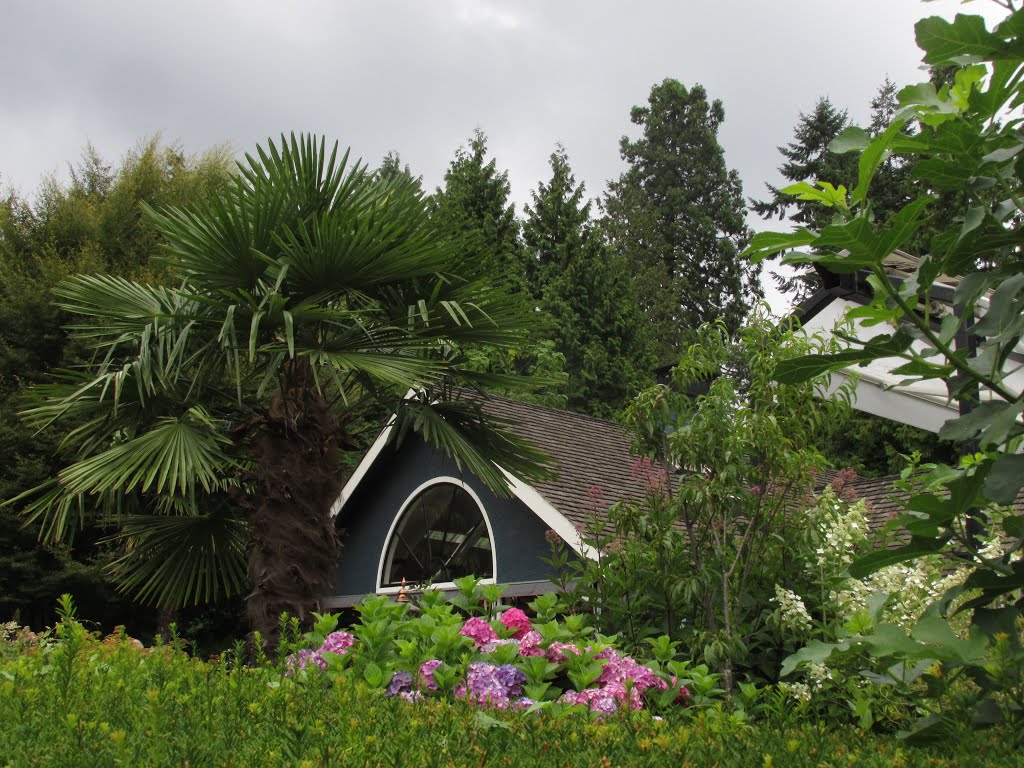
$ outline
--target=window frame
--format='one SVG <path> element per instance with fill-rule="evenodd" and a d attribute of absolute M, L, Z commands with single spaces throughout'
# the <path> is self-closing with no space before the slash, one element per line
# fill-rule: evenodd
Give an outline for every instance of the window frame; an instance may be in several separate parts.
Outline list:
<path fill-rule="evenodd" d="M 380 555 L 376 579 L 376 593 L 381 594 L 395 594 L 402 590 L 402 586 L 383 586 L 385 572 L 389 569 L 388 554 L 398 526 L 410 506 L 423 492 L 436 485 L 453 485 L 465 491 L 475 503 L 484 521 L 490 546 L 492 565 L 492 576 L 481 580 L 481 584 L 494 584 L 497 580 L 498 568 L 496 543 L 491 522 L 485 507 L 478 494 L 463 480 L 450 476 L 437 476 L 419 485 L 407 496 L 389 526 Z M 455 589 L 454 582 L 434 582 L 431 586 L 443 589 Z"/>

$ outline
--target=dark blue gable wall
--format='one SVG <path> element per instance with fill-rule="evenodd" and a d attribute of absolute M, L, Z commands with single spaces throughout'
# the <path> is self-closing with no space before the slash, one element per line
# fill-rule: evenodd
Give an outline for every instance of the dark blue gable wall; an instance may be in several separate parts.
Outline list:
<path fill-rule="evenodd" d="M 375 592 L 381 553 L 386 543 L 386 536 L 399 509 L 417 487 L 434 477 L 447 476 L 461 479 L 478 495 L 491 522 L 497 561 L 497 581 L 502 583 L 548 579 L 549 569 L 540 559 L 550 553 L 544 535 L 548 527 L 517 498 L 498 499 L 473 475 L 459 471 L 454 462 L 417 439 L 411 438 L 396 452 L 391 446 L 381 453 L 370 472 L 363 480 L 340 514 L 337 527 L 346 531 L 342 539 L 343 548 L 335 586 L 335 595 L 356 595 Z"/>

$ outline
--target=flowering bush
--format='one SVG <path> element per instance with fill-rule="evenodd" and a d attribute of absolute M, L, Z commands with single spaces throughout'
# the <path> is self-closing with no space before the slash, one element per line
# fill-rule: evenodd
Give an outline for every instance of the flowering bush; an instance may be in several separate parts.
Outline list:
<path fill-rule="evenodd" d="M 290 675 L 304 669 L 309 665 L 313 665 L 322 670 L 328 667 L 328 657 L 324 657 L 325 652 L 339 656 L 344 656 L 355 643 L 355 637 L 347 632 L 330 632 L 325 638 L 319 648 L 315 650 L 307 649 L 301 649 L 286 659 L 286 666 Z"/>
<path fill-rule="evenodd" d="M 896 664 L 891 655 L 879 652 L 892 638 L 925 636 L 917 627 L 953 588 L 964 584 L 970 570 L 963 565 L 956 566 L 940 555 L 926 555 L 907 563 L 888 564 L 859 579 L 850 574 L 850 565 L 874 550 L 878 543 L 868 539 L 868 508 L 850 486 L 856 476 L 846 471 L 817 497 L 815 504 L 803 513 L 809 537 L 797 560 L 802 563 L 802 577 L 792 589 L 776 584 L 774 623 L 796 646 L 807 645 L 787 659 L 781 672 L 788 680 L 779 687 L 795 702 L 803 702 L 814 710 L 836 716 L 854 716 L 864 728 L 881 722 L 889 727 L 905 727 L 921 707 L 921 700 L 940 688 L 928 673 L 936 659 L 923 658 L 916 664 Z M 969 643 L 967 613 L 955 617 L 942 635 L 952 642 Z M 997 518 L 993 517 L 988 540 L 982 550 L 988 558 L 1004 556 Z M 972 596 L 964 592 L 958 599 L 962 603 Z M 903 647 L 913 646 L 909 637 Z"/>
<path fill-rule="evenodd" d="M 0 748 L 4 766 L 87 765 L 239 765 L 271 768 L 322 765 L 400 765 L 412 768 L 471 765 L 486 768 L 514 765 L 518 768 L 617 766 L 632 768 L 690 765 L 744 768 L 753 764 L 806 768 L 837 764 L 871 768 L 954 768 L 966 765 L 1010 766 L 1019 762 L 1018 749 L 1006 733 L 972 734 L 937 751 L 909 748 L 890 737 L 816 724 L 770 719 L 751 724 L 731 711 L 706 710 L 708 717 L 690 718 L 700 694 L 694 689 L 690 707 L 665 709 L 659 717 L 606 717 L 599 727 L 587 717 L 541 717 L 509 709 L 481 711 L 469 701 L 431 698 L 429 678 L 444 687 L 448 663 L 420 665 L 408 680 L 410 695 L 420 685 L 420 702 L 409 707 L 363 684 L 324 685 L 339 673 L 339 659 L 349 659 L 345 674 L 354 674 L 356 657 L 374 654 L 360 637 L 341 657 L 322 651 L 332 661 L 323 672 L 315 665 L 287 677 L 277 664 L 247 664 L 244 645 L 207 662 L 189 655 L 176 644 L 143 652 L 121 634 L 102 640 L 67 618 L 38 646 L 22 648 L 17 627 L 6 628 L 6 640 L 0 640 Z M 548 660 L 540 656 L 516 660 L 514 668 L 529 678 Z M 651 645 L 651 669 L 670 653 L 669 645 Z M 320 636 L 310 644 L 322 649 L 330 622 L 318 620 Z M 518 675 L 513 678 L 492 682 L 513 688 Z"/>
<path fill-rule="evenodd" d="M 581 615 L 534 625 L 520 608 L 507 608 L 492 620 L 481 616 L 464 617 L 438 592 L 429 590 L 419 595 L 414 607 L 372 596 L 355 608 L 361 616 L 350 632 L 336 632 L 337 616 L 318 616 L 314 630 L 304 636 L 284 662 L 287 676 L 360 677 L 386 697 L 397 697 L 414 702 L 430 697 L 461 699 L 488 709 L 554 709 L 585 708 L 599 717 L 627 709 L 666 708 L 690 703 L 686 664 L 675 661 L 675 646 L 646 665 L 614 648 L 615 637 L 596 634 Z M 548 600 L 540 599 L 535 606 L 544 610 Z M 666 637 L 661 647 L 670 648 Z"/>

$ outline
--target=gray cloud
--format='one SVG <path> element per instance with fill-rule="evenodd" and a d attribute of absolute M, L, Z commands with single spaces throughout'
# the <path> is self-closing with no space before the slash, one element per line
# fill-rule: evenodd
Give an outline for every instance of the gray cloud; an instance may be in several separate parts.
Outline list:
<path fill-rule="evenodd" d="M 629 108 L 645 101 L 651 85 L 666 77 L 702 84 L 725 104 L 727 118 L 720 135 L 730 165 L 739 171 L 748 194 L 761 195 L 766 181 L 776 181 L 777 146 L 789 140 L 798 115 L 825 94 L 863 120 L 871 97 L 886 75 L 900 83 L 920 80 L 912 23 L 922 15 L 959 11 L 960 3 L 948 0 L 923 5 L 911 0 L 782 0 L 587 2 L 451 0 L 375 2 L 192 2 L 161 3 L 38 0 L 6 4 L 0 54 L 5 77 L 0 89 L 0 181 L 30 194 L 43 172 L 62 172 L 89 139 L 107 158 L 117 158 L 142 137 L 158 132 L 194 152 L 222 142 L 246 151 L 265 138 L 289 130 L 321 132 L 346 144 L 373 165 L 392 148 L 434 187 L 455 150 L 477 126 L 485 130 L 500 167 L 508 168 L 516 201 L 525 201 L 539 180 L 547 177 L 546 161 L 557 140 L 566 146 L 578 176 L 595 196 L 619 173 L 618 138 L 631 130 Z"/>

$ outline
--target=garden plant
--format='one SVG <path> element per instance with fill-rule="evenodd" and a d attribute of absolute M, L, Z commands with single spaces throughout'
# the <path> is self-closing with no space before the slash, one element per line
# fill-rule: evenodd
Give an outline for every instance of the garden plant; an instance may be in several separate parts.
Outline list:
<path fill-rule="evenodd" d="M 834 151 L 859 152 L 859 174 L 853 190 L 824 181 L 798 183 L 783 191 L 826 207 L 832 214 L 831 223 L 819 230 L 757 234 L 746 253 L 757 260 L 788 250 L 785 262 L 818 264 L 836 273 L 866 272 L 874 297 L 870 304 L 852 311 L 848 319 L 885 330 L 864 343 L 849 335 L 849 347 L 841 352 L 808 355 L 782 363 L 775 375 L 779 384 L 803 381 L 823 373 L 878 360 L 890 360 L 892 373 L 906 381 L 945 380 L 951 402 L 959 403 L 962 416 L 948 420 L 939 435 L 968 446 L 959 464 L 931 466 L 918 477 L 900 524 L 910 537 L 897 548 L 881 548 L 851 563 L 850 572 L 859 578 L 891 565 L 941 553 L 949 563 L 963 563 L 970 572 L 907 633 L 889 624 L 878 625 L 867 644 L 872 655 L 895 665 L 911 665 L 924 676 L 930 692 L 946 704 L 919 721 L 914 738 L 924 741 L 954 734 L 966 727 L 1009 721 L 1024 735 L 1024 652 L 1022 646 L 1020 589 L 1024 584 L 1024 517 L 1011 511 L 996 521 L 1007 545 L 991 553 L 978 533 L 990 524 L 981 510 L 1013 502 L 1024 484 L 1023 426 L 1024 392 L 1015 380 L 1024 328 L 1024 229 L 1024 144 L 1020 136 L 1024 98 L 1024 12 L 1007 0 L 1005 18 L 990 29 L 982 16 L 959 15 L 952 22 L 936 17 L 921 20 L 915 30 L 926 64 L 945 73 L 939 80 L 908 87 L 899 92 L 899 108 L 889 126 L 875 137 L 857 128 L 846 129 L 831 145 Z M 889 217 L 876 218 L 872 204 L 872 179 L 882 163 L 892 158 L 910 164 L 918 195 Z M 886 257 L 917 239 L 926 242 L 915 270 L 907 279 L 894 279 L 885 267 Z M 955 613 L 968 616 L 971 627 L 965 636 L 954 632 Z M 815 646 L 800 658 L 825 657 L 835 649 Z M 940 289 L 949 276 L 956 278 L 953 289 Z"/>
<path fill-rule="evenodd" d="M 801 718 L 779 697 L 751 692 L 727 705 L 715 689 L 715 676 L 686 670 L 689 699 L 659 703 L 647 694 L 656 711 L 623 706 L 609 715 L 586 704 L 553 704 L 545 708 L 503 706 L 497 693 L 506 682 L 490 673 L 485 695 L 457 692 L 463 661 L 438 666 L 430 672 L 439 691 L 417 675 L 407 688 L 401 670 L 417 671 L 424 654 L 439 656 L 461 646 L 469 664 L 510 662 L 525 675 L 524 690 L 546 676 L 548 664 L 567 669 L 571 662 L 549 662 L 547 655 L 516 657 L 509 642 L 487 652 L 476 641 L 488 635 L 476 617 L 498 635 L 525 628 L 518 614 L 492 624 L 479 615 L 458 623 L 468 634 L 439 632 L 436 641 L 425 637 L 426 613 L 444 616 L 437 598 L 427 597 L 425 615 L 411 620 L 379 602 L 367 604 L 351 633 L 338 631 L 329 617 L 322 617 L 317 630 L 296 640 L 319 654 L 247 665 L 241 650 L 205 662 L 186 653 L 177 639 L 147 648 L 120 632 L 101 639 L 76 620 L 70 598 L 61 599 L 61 623 L 42 635 L 5 628 L 0 655 L 0 766 L 92 765 L 285 766 L 504 766 L 685 765 L 818 767 L 822 764 L 879 768 L 895 765 L 949 767 L 979 765 L 979 754 L 990 765 L 1009 765 L 1017 758 L 1014 748 L 993 734 L 969 734 L 942 756 L 909 746 L 890 736 L 867 736 L 853 728 Z M 373 627 L 380 621 L 411 630 L 397 632 L 413 645 L 392 639 L 381 645 Z M 658 643 L 645 667 L 654 675 L 660 659 L 675 656 L 677 649 Z M 572 634 L 565 622 L 555 622 L 576 647 L 601 641 L 592 633 Z M 586 687 L 591 663 L 580 658 L 576 683 Z"/>

